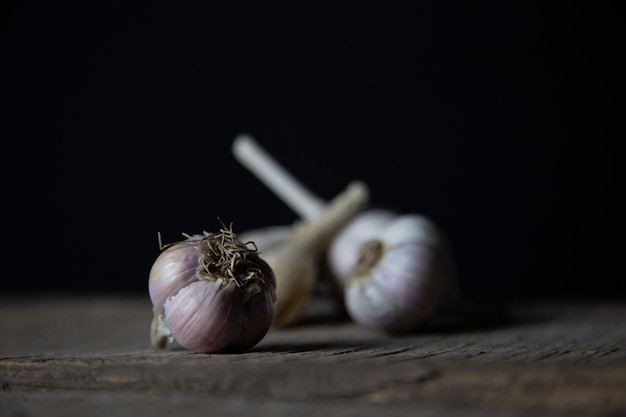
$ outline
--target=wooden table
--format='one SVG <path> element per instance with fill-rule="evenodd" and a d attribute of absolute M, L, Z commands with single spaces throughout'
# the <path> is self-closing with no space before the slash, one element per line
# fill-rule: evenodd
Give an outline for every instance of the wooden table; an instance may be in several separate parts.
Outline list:
<path fill-rule="evenodd" d="M 626 415 L 626 303 L 526 303 L 508 306 L 510 320 L 489 326 L 439 324 L 410 335 L 392 337 L 359 327 L 342 318 L 324 298 L 315 301 L 302 324 L 282 330 L 272 330 L 254 349 L 242 354 L 196 354 L 183 350 L 154 351 L 150 346 L 148 332 L 152 313 L 148 298 L 140 296 L 86 296 L 0 297 L 0 416 L 154 416 L 159 415 L 202 416 L 393 416 L 397 415 L 456 416 L 517 416 Z"/>

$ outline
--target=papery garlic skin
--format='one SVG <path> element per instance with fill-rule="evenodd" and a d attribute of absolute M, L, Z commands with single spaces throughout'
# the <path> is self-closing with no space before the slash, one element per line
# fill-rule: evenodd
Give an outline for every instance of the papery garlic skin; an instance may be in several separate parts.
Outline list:
<path fill-rule="evenodd" d="M 207 234 L 203 236 L 194 236 L 173 245 L 163 251 L 152 266 L 149 278 L 149 294 L 153 304 L 154 318 L 151 331 L 152 345 L 163 348 L 171 338 L 182 346 L 195 352 L 210 353 L 225 350 L 245 350 L 257 344 L 266 334 L 272 323 L 276 284 L 274 274 L 270 266 L 251 249 L 237 239 L 232 231 L 223 230 L 218 234 Z"/>
<path fill-rule="evenodd" d="M 362 243 L 360 256 L 344 289 L 344 299 L 347 312 L 356 323 L 369 327 L 393 333 L 399 333 L 413 330 L 440 305 L 442 293 L 448 280 L 446 267 L 447 255 L 443 253 L 442 240 L 439 231 L 431 221 L 423 216 L 410 214 L 398 216 L 386 225 L 377 238 Z"/>

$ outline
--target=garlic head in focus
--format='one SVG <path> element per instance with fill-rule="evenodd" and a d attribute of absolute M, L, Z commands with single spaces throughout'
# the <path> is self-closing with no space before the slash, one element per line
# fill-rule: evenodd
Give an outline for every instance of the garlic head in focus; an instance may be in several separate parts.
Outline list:
<path fill-rule="evenodd" d="M 151 340 L 154 347 L 162 348 L 174 340 L 184 347 L 197 352 L 210 353 L 224 350 L 239 351 L 248 349 L 258 343 L 268 331 L 273 320 L 276 283 L 273 270 L 258 254 L 252 243 L 244 244 L 231 229 L 221 229 L 219 233 L 206 233 L 202 235 L 187 236 L 186 240 L 167 246 L 154 262 L 149 275 L 149 294 L 153 307 L 154 317 L 151 329 Z"/>

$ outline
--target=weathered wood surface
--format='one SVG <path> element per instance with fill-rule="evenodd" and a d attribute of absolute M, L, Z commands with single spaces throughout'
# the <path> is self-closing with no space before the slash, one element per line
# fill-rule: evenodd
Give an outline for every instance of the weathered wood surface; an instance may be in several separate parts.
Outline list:
<path fill-rule="evenodd" d="M 392 415 L 465 416 L 527 416 L 626 415 L 626 305 L 622 303 L 558 303 L 511 305 L 509 322 L 480 327 L 447 325 L 433 326 L 411 335 L 392 337 L 364 329 L 338 318 L 324 301 L 314 304 L 305 323 L 291 328 L 271 331 L 253 350 L 240 354 L 196 354 L 180 349 L 156 352 L 150 348 L 148 333 L 151 311 L 147 297 L 1 298 L 0 302 L 0 416 L 150 416 L 171 414 L 191 416 L 250 416 L 369 416 Z"/>

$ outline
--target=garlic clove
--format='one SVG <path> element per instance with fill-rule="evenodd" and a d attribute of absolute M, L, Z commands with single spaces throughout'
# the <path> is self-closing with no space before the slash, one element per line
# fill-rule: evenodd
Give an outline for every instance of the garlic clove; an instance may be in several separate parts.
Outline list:
<path fill-rule="evenodd" d="M 179 292 L 184 287 L 197 280 L 196 273 L 198 266 L 198 260 L 201 255 L 198 246 L 199 238 L 195 238 L 184 241 L 169 247 L 162 252 L 153 264 L 150 273 L 150 279 L 149 294 L 153 305 L 157 313 L 162 313 L 164 305 L 168 297 Z"/>
<path fill-rule="evenodd" d="M 164 306 L 164 320 L 176 341 L 186 348 L 200 353 L 213 352 L 222 350 L 238 337 L 241 332 L 242 313 L 241 306 L 237 299 L 236 286 L 233 282 L 226 284 L 219 278 L 215 281 L 197 281 L 183 288 L 174 296 L 168 299 Z M 212 332 L 207 332 L 206 328 L 211 328 Z"/>

